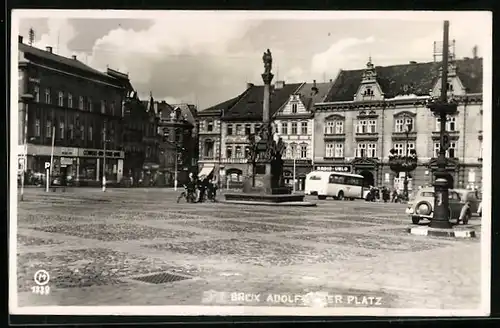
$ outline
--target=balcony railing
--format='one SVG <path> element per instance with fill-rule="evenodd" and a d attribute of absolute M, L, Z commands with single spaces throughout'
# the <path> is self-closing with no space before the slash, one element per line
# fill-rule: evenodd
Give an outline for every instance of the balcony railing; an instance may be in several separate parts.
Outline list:
<path fill-rule="evenodd" d="M 221 163 L 232 164 L 244 164 L 248 162 L 248 159 L 244 158 L 223 158 L 225 159 L 221 159 Z"/>

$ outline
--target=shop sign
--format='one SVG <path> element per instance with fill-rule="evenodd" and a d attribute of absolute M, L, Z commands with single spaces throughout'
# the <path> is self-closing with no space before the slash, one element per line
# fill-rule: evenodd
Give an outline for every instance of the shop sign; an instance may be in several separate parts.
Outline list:
<path fill-rule="evenodd" d="M 351 167 L 349 166 L 344 165 L 340 166 L 317 166 L 316 165 L 315 170 L 319 171 L 336 172 L 347 173 L 351 172 Z"/>
<path fill-rule="evenodd" d="M 61 165 L 72 165 L 73 163 L 73 158 L 71 158 L 61 157 Z"/>
<path fill-rule="evenodd" d="M 77 156 L 76 152 L 74 148 L 62 148 L 61 151 L 61 155 L 64 156 Z"/>

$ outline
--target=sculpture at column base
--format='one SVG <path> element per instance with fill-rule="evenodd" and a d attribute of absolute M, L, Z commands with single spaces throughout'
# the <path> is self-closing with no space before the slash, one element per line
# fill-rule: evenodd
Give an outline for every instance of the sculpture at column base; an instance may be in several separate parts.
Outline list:
<path fill-rule="evenodd" d="M 243 184 L 242 193 L 229 193 L 225 194 L 225 199 L 227 203 L 262 205 L 315 206 L 315 203 L 304 202 L 305 195 L 301 194 L 292 194 L 292 189 L 284 185 L 283 176 L 283 164 L 282 155 L 285 149 L 284 143 L 273 131 L 273 127 L 270 121 L 270 84 L 273 78 L 271 71 L 272 67 L 272 55 L 268 48 L 263 56 L 264 70 L 262 77 L 264 84 L 262 126 L 258 134 L 253 134 L 249 136 L 249 153 L 248 160 L 251 165 L 251 169 Z"/>

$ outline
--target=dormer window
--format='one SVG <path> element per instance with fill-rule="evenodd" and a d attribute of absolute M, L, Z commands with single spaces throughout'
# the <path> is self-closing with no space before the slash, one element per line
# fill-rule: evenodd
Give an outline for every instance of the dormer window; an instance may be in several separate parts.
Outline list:
<path fill-rule="evenodd" d="M 293 103 L 291 106 L 291 110 L 292 114 L 296 114 L 297 113 L 297 109 L 298 107 L 297 103 Z"/>
<path fill-rule="evenodd" d="M 367 87 L 367 89 L 366 87 L 363 93 L 363 96 L 372 96 L 374 95 L 373 91 L 371 87 Z"/>

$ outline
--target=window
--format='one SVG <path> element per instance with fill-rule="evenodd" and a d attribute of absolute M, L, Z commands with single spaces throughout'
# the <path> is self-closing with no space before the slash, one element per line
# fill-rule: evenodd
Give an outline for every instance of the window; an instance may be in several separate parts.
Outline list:
<path fill-rule="evenodd" d="M 40 123 L 40 119 L 35 119 L 35 137 L 40 137 L 41 131 Z"/>
<path fill-rule="evenodd" d="M 344 156 L 343 152 L 344 148 L 344 145 L 341 143 L 335 143 L 334 156 L 334 157 L 339 158 L 343 158 Z"/>
<path fill-rule="evenodd" d="M 247 135 L 247 136 L 251 134 L 251 124 L 246 124 L 245 127 L 245 135 Z"/>
<path fill-rule="evenodd" d="M 396 155 L 400 156 L 404 156 L 405 152 L 404 149 L 405 147 L 403 143 L 395 143 L 393 146 L 394 150 L 396 151 Z"/>
<path fill-rule="evenodd" d="M 227 127 L 227 135 L 232 135 L 233 133 L 233 126 L 232 124 L 228 124 Z"/>
<path fill-rule="evenodd" d="M 206 125 L 205 121 L 201 121 L 199 124 L 199 131 L 205 131 L 205 125 Z"/>
<path fill-rule="evenodd" d="M 368 123 L 368 133 L 376 133 L 376 120 L 369 120 Z"/>
<path fill-rule="evenodd" d="M 50 95 L 50 91 L 49 89 L 45 89 L 45 103 L 50 104 L 51 102 Z"/>
<path fill-rule="evenodd" d="M 283 135 L 287 135 L 288 133 L 288 122 L 283 122 L 281 125 L 281 134 Z"/>
<path fill-rule="evenodd" d="M 358 121 L 356 132 L 361 134 L 363 133 L 367 133 L 367 121 L 365 120 L 362 120 Z"/>
<path fill-rule="evenodd" d="M 308 133 L 308 122 L 301 122 L 301 134 L 303 135 L 307 135 Z"/>
<path fill-rule="evenodd" d="M 326 143 L 325 148 L 326 146 L 325 153 L 325 157 L 331 158 L 335 157 L 334 148 L 335 150 L 335 144 L 333 143 Z"/>
<path fill-rule="evenodd" d="M 235 128 L 236 132 L 236 135 L 241 135 L 242 133 L 242 126 L 240 124 L 236 124 L 236 130 Z"/>
<path fill-rule="evenodd" d="M 242 158 L 243 156 L 242 151 L 242 147 L 240 146 L 236 146 L 235 152 L 236 158 Z"/>
<path fill-rule="evenodd" d="M 291 125 L 291 134 L 293 135 L 297 135 L 297 122 L 292 122 Z"/>
<path fill-rule="evenodd" d="M 85 130 L 84 126 L 80 126 L 80 136 L 82 141 L 85 140 Z M 91 127 L 89 127 L 89 140 L 91 140 Z"/>
<path fill-rule="evenodd" d="M 356 156 L 354 157 L 366 157 L 367 154 L 366 149 L 366 144 L 365 144 L 361 143 L 363 144 L 358 144 L 356 150 Z"/>
<path fill-rule="evenodd" d="M 214 127 L 214 125 L 213 121 L 208 121 L 207 124 L 207 130 L 208 132 L 212 132 Z"/>
<path fill-rule="evenodd" d="M 291 106 L 291 111 L 294 115 L 295 114 L 297 113 L 297 109 L 298 107 L 297 103 L 293 103 Z"/>
<path fill-rule="evenodd" d="M 434 156 L 435 158 L 439 157 L 440 145 L 440 144 L 441 143 L 438 142 L 434 143 Z"/>
<path fill-rule="evenodd" d="M 395 132 L 406 132 L 406 130 L 408 127 L 410 131 L 413 130 L 413 119 L 411 118 L 406 118 L 404 119 L 396 119 L 395 122 Z"/>
<path fill-rule="evenodd" d="M 69 132 L 69 137 L 72 141 L 74 137 L 74 128 L 73 124 L 69 124 L 69 128 L 68 126 Z"/>
<path fill-rule="evenodd" d="M 303 144 L 302 146 L 301 144 L 300 151 L 300 158 L 305 159 L 307 158 L 308 152 L 308 148 L 307 144 Z"/>
<path fill-rule="evenodd" d="M 407 145 L 408 150 L 407 148 L 408 154 L 411 151 L 416 149 L 415 147 L 415 143 L 413 142 L 409 142 Z"/>
<path fill-rule="evenodd" d="M 376 158 L 377 156 L 376 149 L 376 147 L 377 149 L 376 144 L 373 143 L 369 144 L 368 145 L 368 152 L 367 157 Z"/>
<path fill-rule="evenodd" d="M 366 87 L 363 93 L 363 96 L 372 96 L 374 95 L 373 91 L 370 87 Z"/>
<path fill-rule="evenodd" d="M 290 146 L 290 152 L 291 158 L 296 158 L 298 154 L 297 153 L 297 145 L 294 143 L 293 142 Z"/>
<path fill-rule="evenodd" d="M 146 157 L 149 158 L 151 157 L 151 148 L 149 145 L 146 150 Z"/>
<path fill-rule="evenodd" d="M 79 109 L 82 110 L 84 109 L 84 101 L 83 96 L 79 96 Z"/>
<path fill-rule="evenodd" d="M 47 120 L 46 123 L 46 132 L 45 134 L 47 138 L 51 138 L 52 136 L 52 122 L 49 120 Z"/>
<path fill-rule="evenodd" d="M 483 143 L 484 142 L 480 141 L 479 154 L 479 158 L 482 159 L 483 157 Z"/>
<path fill-rule="evenodd" d="M 106 102 L 105 100 L 101 100 L 101 113 L 104 114 L 106 113 Z"/>
<path fill-rule="evenodd" d="M 68 96 L 68 106 L 69 108 L 73 108 L 72 94 L 69 93 Z"/>
<path fill-rule="evenodd" d="M 88 140 L 91 141 L 93 140 L 93 127 L 91 126 L 89 126 L 88 136 Z"/>
<path fill-rule="evenodd" d="M 446 130 L 451 132 L 456 131 L 456 117 L 449 117 L 447 121 L 447 125 Z"/>
<path fill-rule="evenodd" d="M 115 116 L 116 115 L 115 110 L 116 110 L 115 107 L 115 101 L 112 101 L 111 106 L 110 104 L 111 111 L 111 115 Z"/>
<path fill-rule="evenodd" d="M 64 139 L 65 127 L 64 122 L 60 121 L 62 122 L 59 122 L 59 137 L 60 139 Z"/>
<path fill-rule="evenodd" d="M 64 95 L 62 91 L 61 90 L 58 94 L 58 106 L 62 107 L 64 104 Z"/>
<path fill-rule="evenodd" d="M 40 100 L 40 91 L 38 86 L 34 86 L 34 100 L 35 102 L 39 102 Z"/>
<path fill-rule="evenodd" d="M 327 121 L 325 127 L 325 134 L 334 134 L 335 122 L 336 121 Z"/>
<path fill-rule="evenodd" d="M 457 154 L 456 143 L 454 142 L 450 142 L 450 146 L 447 151 L 447 157 L 451 158 L 455 158 Z"/>
<path fill-rule="evenodd" d="M 344 125 L 344 122 L 342 121 L 335 121 L 335 134 L 342 134 L 344 133 L 343 129 Z"/>
<path fill-rule="evenodd" d="M 88 111 L 91 112 L 93 111 L 92 99 L 90 97 L 88 98 L 87 99 L 88 107 Z"/>
<path fill-rule="evenodd" d="M 226 149 L 226 158 L 232 158 L 233 156 L 233 150 L 232 146 L 227 146 Z"/>

